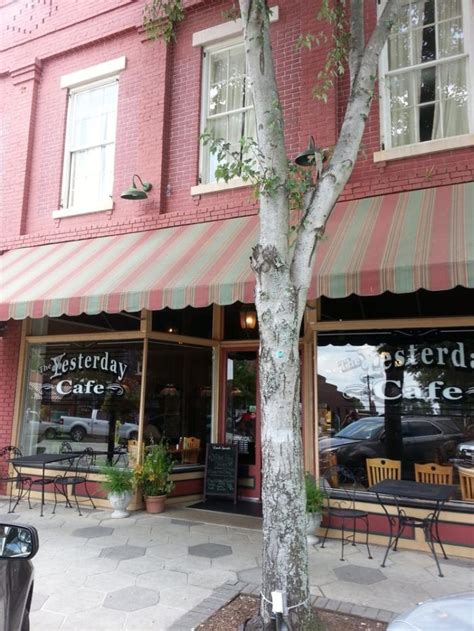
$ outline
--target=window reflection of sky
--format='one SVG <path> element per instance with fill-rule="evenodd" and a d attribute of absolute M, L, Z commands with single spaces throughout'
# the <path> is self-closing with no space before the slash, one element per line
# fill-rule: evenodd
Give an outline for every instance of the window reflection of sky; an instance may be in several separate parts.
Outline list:
<path fill-rule="evenodd" d="M 359 346 L 346 345 L 342 346 L 327 345 L 318 349 L 318 374 L 324 377 L 328 383 L 335 385 L 342 394 L 349 388 L 361 400 L 367 410 L 369 409 L 369 403 L 368 380 L 371 388 L 371 397 L 379 414 L 383 414 L 385 407 L 384 401 L 376 397 L 372 387 L 375 381 L 385 380 L 385 373 L 383 363 L 384 359 L 382 354 L 378 352 L 377 347 L 369 344 L 364 344 Z M 418 384 L 417 379 L 411 374 L 404 371 L 404 386 Z"/>

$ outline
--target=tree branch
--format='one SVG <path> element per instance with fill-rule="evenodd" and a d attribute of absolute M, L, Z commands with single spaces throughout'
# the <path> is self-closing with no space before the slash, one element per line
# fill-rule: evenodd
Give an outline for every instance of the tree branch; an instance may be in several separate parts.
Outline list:
<path fill-rule="evenodd" d="M 256 120 L 257 139 L 262 158 L 260 166 L 261 174 L 272 178 L 276 184 L 271 194 L 261 191 L 260 204 L 261 244 L 275 246 L 279 252 L 282 260 L 289 266 L 288 243 L 289 204 L 285 185 L 288 178 L 288 168 L 283 129 L 283 116 L 277 87 L 270 41 L 268 5 L 266 0 L 239 0 L 243 27 L 248 76 L 253 97 Z"/>
<path fill-rule="evenodd" d="M 355 78 L 359 70 L 364 50 L 365 39 L 364 26 L 364 0 L 351 0 L 350 17 L 351 39 L 351 45 L 349 53 L 349 59 L 350 81 L 352 86 Z"/>
<path fill-rule="evenodd" d="M 314 197 L 300 225 L 291 267 L 291 275 L 295 287 L 308 288 L 311 281 L 313 257 L 315 249 L 315 243 L 324 231 L 325 225 L 336 202 L 351 174 L 355 164 L 374 92 L 378 60 L 396 15 L 398 6 L 396 0 L 388 0 L 361 58 L 358 72 L 354 79 L 339 138 L 329 165 L 319 181 Z M 302 314 L 304 309 L 306 292 L 299 292 L 304 295 L 299 306 Z"/>

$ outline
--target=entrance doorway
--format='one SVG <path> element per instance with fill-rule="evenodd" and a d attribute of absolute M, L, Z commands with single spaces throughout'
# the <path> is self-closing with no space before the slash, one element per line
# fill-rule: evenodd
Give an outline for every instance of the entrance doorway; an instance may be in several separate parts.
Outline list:
<path fill-rule="evenodd" d="M 224 420 L 221 437 L 223 443 L 235 445 L 238 449 L 238 495 L 242 498 L 257 501 L 261 499 L 261 461 L 260 438 L 259 400 L 258 391 L 258 363 L 256 350 L 224 350 L 224 357 Z"/>

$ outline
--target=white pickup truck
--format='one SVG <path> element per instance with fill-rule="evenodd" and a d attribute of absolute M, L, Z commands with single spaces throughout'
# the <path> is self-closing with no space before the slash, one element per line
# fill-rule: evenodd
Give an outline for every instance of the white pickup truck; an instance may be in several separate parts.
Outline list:
<path fill-rule="evenodd" d="M 60 427 L 59 431 L 64 434 L 68 434 L 73 441 L 80 442 L 87 436 L 92 437 L 107 437 L 109 432 L 109 420 L 99 418 L 100 410 L 93 409 L 90 417 L 82 417 L 61 415 L 57 422 Z M 119 438 L 127 440 L 133 440 L 137 438 L 138 434 L 138 427 L 136 423 L 128 422 L 124 423 L 116 422 L 119 427 Z"/>

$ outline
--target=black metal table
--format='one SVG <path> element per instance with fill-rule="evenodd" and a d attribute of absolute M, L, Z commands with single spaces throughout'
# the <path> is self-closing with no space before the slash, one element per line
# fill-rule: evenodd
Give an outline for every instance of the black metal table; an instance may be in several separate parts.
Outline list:
<path fill-rule="evenodd" d="M 406 526 L 423 529 L 427 542 L 435 559 L 440 577 L 443 577 L 435 548 L 435 542 L 440 545 L 444 558 L 448 559 L 440 538 L 438 529 L 439 515 L 444 505 L 457 492 L 457 487 L 453 485 L 442 485 L 421 483 L 409 480 L 398 480 L 386 479 L 370 487 L 369 491 L 374 492 L 387 517 L 390 530 L 389 541 L 382 564 L 384 568 L 390 550 L 392 546 L 396 552 L 398 541 Z M 430 511 L 425 517 L 413 517 L 407 515 L 404 508 L 400 504 L 400 499 L 416 499 L 425 502 L 419 508 L 425 508 Z M 397 515 L 390 515 L 387 509 L 387 503 L 390 499 L 396 503 Z M 398 530 L 394 538 L 393 529 L 398 518 Z"/>
<path fill-rule="evenodd" d="M 38 466 L 42 466 L 42 478 L 41 509 L 41 516 L 43 516 L 44 497 L 45 479 L 45 471 L 47 465 L 74 459 L 81 454 L 77 452 L 71 452 L 67 453 L 61 453 L 53 454 L 43 453 L 25 456 L 21 456 L 11 459 L 12 464 L 19 467 Z"/>

